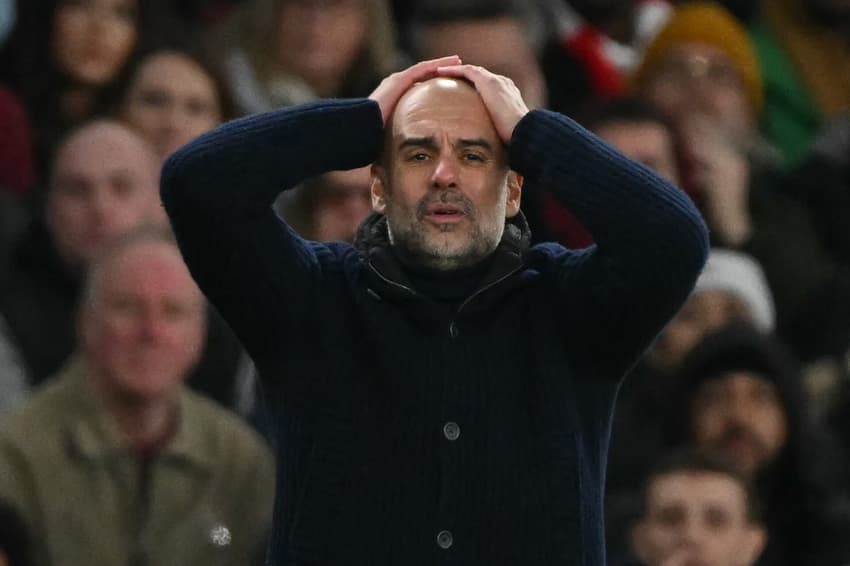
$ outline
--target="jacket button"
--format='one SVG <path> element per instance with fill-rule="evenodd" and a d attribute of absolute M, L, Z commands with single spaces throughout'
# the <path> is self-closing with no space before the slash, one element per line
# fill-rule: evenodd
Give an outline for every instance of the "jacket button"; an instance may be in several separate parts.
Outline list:
<path fill-rule="evenodd" d="M 446 530 L 443 530 L 438 533 L 437 538 L 437 543 L 439 547 L 445 550 L 451 547 L 453 543 L 453 538 L 452 533 Z"/>
<path fill-rule="evenodd" d="M 445 438 L 451 441 L 457 440 L 460 434 L 460 429 L 458 424 L 454 422 L 448 422 L 444 424 L 443 431 Z"/>
<path fill-rule="evenodd" d="M 458 334 L 459 336 L 459 331 L 457 326 L 455 322 L 451 322 L 449 326 L 449 332 L 450 336 L 452 339 L 457 338 Z"/>

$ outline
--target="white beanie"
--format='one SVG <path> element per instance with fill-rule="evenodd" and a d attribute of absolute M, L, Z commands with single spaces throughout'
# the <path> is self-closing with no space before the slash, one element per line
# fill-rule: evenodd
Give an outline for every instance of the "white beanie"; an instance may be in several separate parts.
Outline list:
<path fill-rule="evenodd" d="M 710 252 L 707 262 L 695 285 L 694 293 L 707 290 L 721 290 L 733 294 L 739 298 L 748 306 L 753 318 L 752 323 L 762 331 L 773 331 L 775 324 L 775 309 L 771 291 L 760 265 L 750 255 L 726 249 L 713 248 Z"/>

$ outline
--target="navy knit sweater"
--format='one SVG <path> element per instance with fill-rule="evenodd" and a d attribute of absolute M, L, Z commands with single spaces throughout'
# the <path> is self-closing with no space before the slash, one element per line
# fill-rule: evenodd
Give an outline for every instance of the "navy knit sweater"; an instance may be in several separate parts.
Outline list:
<path fill-rule="evenodd" d="M 707 236 L 703 222 L 684 193 L 618 153 L 561 114 L 534 110 L 518 123 L 509 146 L 510 167 L 525 176 L 525 187 L 551 191 L 584 223 L 598 244 L 578 252 L 553 244 L 527 247 L 528 234 L 521 217 L 510 223 L 481 286 L 455 310 L 433 301 L 416 290 L 390 252 L 381 218 L 365 226 L 357 246 L 303 241 L 270 208 L 279 192 L 323 171 L 364 166 L 376 158 L 384 137 L 379 106 L 371 100 L 338 100 L 313 103 L 230 122 L 181 149 L 164 165 L 161 194 L 188 265 L 203 290 L 232 326 L 257 364 L 275 420 L 279 469 L 271 556 L 274 565 L 520 565 L 603 566 L 604 560 L 602 497 L 610 419 L 619 380 L 688 295 L 707 254 Z"/>

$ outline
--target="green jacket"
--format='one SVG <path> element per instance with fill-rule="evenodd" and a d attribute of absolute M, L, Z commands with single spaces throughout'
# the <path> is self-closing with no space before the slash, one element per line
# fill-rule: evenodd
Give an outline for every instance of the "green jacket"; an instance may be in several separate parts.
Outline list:
<path fill-rule="evenodd" d="M 34 566 L 236 566 L 260 563 L 270 527 L 273 496 L 273 463 L 264 442 L 239 419 L 222 408 L 184 389 L 179 396 L 179 421 L 173 439 L 149 465 L 149 473 L 143 475 L 138 461 L 124 444 L 88 387 L 83 363 L 76 362 L 36 393 L 19 411 L 0 418 L 0 499 L 16 509 L 28 529 Z"/>

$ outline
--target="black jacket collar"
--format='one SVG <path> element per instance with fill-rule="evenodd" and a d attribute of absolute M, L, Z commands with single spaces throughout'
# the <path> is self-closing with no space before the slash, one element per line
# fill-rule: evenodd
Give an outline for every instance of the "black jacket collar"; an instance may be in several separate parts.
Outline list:
<path fill-rule="evenodd" d="M 354 244 L 360 253 L 367 267 L 370 280 L 370 289 L 384 300 L 401 301 L 429 302 L 428 298 L 419 293 L 390 248 L 386 217 L 380 214 L 372 213 L 360 226 Z M 485 293 L 502 288 L 506 291 L 509 286 L 499 285 L 522 268 L 525 254 L 529 247 L 531 233 L 524 216 L 521 212 L 512 218 L 507 219 L 502 239 L 490 259 L 490 266 L 479 286 L 460 306 L 460 310 L 472 310 L 472 301 Z"/>

